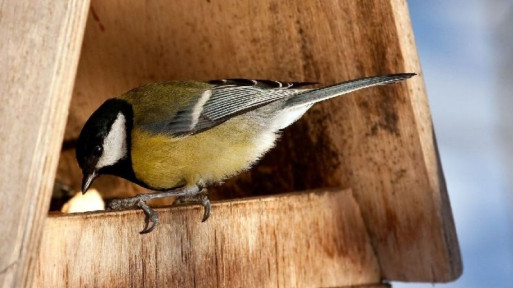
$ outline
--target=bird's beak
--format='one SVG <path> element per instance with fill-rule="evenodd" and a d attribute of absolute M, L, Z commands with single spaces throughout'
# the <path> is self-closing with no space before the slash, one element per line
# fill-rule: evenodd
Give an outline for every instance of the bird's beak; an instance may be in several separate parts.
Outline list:
<path fill-rule="evenodd" d="M 85 194 L 90 187 L 93 181 L 97 176 L 97 175 L 96 171 L 94 171 L 90 173 L 83 173 L 82 190 L 82 194 Z"/>

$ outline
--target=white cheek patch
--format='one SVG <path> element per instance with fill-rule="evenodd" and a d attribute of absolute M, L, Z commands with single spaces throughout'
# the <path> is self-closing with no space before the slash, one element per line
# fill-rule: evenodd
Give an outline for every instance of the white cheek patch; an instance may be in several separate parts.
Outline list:
<path fill-rule="evenodd" d="M 126 130 L 126 119 L 122 113 L 118 113 L 116 120 L 114 121 L 108 134 L 105 138 L 103 144 L 103 151 L 102 155 L 98 161 L 96 165 L 96 169 L 112 165 L 116 163 L 127 155 Z"/>

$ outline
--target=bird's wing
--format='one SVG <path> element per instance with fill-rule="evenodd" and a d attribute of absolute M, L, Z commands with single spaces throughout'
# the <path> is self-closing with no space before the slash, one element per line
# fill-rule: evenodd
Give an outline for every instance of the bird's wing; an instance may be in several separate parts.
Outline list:
<path fill-rule="evenodd" d="M 211 81 L 207 84 L 202 82 L 172 82 L 155 85 L 134 91 L 133 95 L 142 92 L 143 96 L 154 95 L 152 101 L 141 101 L 139 107 L 145 108 L 133 118 L 140 117 L 134 121 L 140 127 L 154 133 L 168 133 L 174 136 L 186 136 L 202 132 L 223 123 L 231 118 L 256 109 L 275 101 L 286 98 L 284 108 L 307 105 L 369 87 L 394 83 L 410 78 L 416 74 L 408 73 L 403 73 L 357 79 L 318 89 L 297 89 L 303 86 L 314 84 L 310 82 L 284 82 L 265 80 L 232 79 Z M 168 105 L 171 100 L 176 105 Z M 136 101 L 137 97 L 131 100 Z M 153 89 L 149 93 L 148 89 Z"/>
<path fill-rule="evenodd" d="M 223 123 L 233 117 L 237 116 L 288 96 L 303 91 L 297 87 L 314 84 L 309 82 L 284 82 L 265 80 L 227 79 L 225 80 L 214 80 L 209 82 L 211 88 L 202 90 L 190 99 L 189 103 L 179 110 L 174 112 L 172 117 L 161 121 L 145 123 L 142 128 L 155 133 L 168 133 L 174 136 L 185 136 L 195 134 L 207 130 Z"/>

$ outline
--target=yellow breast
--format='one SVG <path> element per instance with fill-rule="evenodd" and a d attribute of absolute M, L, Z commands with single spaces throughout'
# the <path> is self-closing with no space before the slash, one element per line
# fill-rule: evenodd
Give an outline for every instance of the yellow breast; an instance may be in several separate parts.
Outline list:
<path fill-rule="evenodd" d="M 132 132 L 131 152 L 133 169 L 137 178 L 153 188 L 158 189 L 165 189 L 183 185 L 203 184 L 221 181 L 246 169 L 274 145 L 276 135 L 270 131 L 264 131 L 249 120 L 239 116 L 211 129 L 198 134 L 179 138 L 174 138 L 167 135 L 154 135 L 136 128 Z"/>

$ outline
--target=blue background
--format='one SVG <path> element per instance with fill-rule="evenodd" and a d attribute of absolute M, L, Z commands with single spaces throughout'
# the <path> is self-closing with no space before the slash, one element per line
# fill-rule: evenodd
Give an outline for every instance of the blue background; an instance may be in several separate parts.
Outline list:
<path fill-rule="evenodd" d="M 431 1 L 408 1 L 413 27 L 426 85 L 433 120 L 446 179 L 464 264 L 464 273 L 457 281 L 445 284 L 393 283 L 393 287 L 513 287 L 513 239 L 511 181 L 513 156 L 513 141 L 507 137 L 513 130 L 513 111 L 513 96 L 510 89 L 505 89 L 513 79 L 513 57 L 513 1 L 504 0 L 482 1 L 475 0 Z"/>

